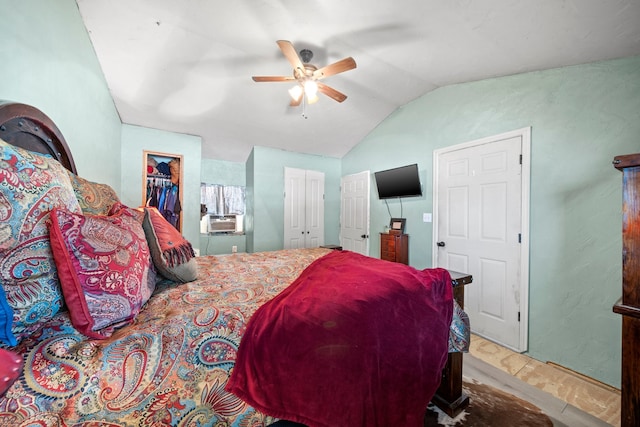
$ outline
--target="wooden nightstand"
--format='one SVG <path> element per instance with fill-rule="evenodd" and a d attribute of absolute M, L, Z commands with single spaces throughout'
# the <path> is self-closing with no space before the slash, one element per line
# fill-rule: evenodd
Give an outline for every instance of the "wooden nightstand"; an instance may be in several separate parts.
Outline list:
<path fill-rule="evenodd" d="M 381 237 L 380 254 L 381 259 L 389 261 L 402 263 L 408 265 L 408 234 L 379 233 Z"/>
<path fill-rule="evenodd" d="M 456 416 L 469 405 L 469 398 L 463 391 L 462 387 L 463 353 L 457 352 L 448 354 L 447 363 L 443 369 L 441 383 L 432 400 L 436 406 L 452 418 Z M 464 306 L 464 291 L 465 285 L 472 283 L 473 279 L 472 275 L 449 270 L 455 299 L 462 309 Z"/>

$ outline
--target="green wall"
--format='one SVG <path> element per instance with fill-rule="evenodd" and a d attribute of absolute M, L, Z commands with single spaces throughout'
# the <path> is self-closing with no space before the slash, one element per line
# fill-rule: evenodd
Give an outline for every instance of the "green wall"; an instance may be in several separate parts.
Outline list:
<path fill-rule="evenodd" d="M 245 163 L 225 161 L 224 160 L 210 159 L 203 158 L 201 161 L 201 182 L 212 184 L 246 186 L 246 168 Z"/>
<path fill-rule="evenodd" d="M 526 127 L 532 126 L 530 246 L 530 309 L 529 354 L 536 359 L 555 362 L 617 387 L 620 381 L 621 318 L 612 313 L 612 306 L 621 294 L 621 174 L 610 164 L 615 155 L 640 152 L 640 56 L 624 59 L 518 75 L 444 87 L 427 94 L 398 110 L 376 128 L 367 138 L 342 159 L 343 175 L 366 169 L 376 170 L 416 161 L 423 172 L 424 197 L 416 200 L 406 199 L 404 204 L 411 240 L 411 264 L 420 267 L 430 266 L 432 233 L 430 224 L 420 224 L 421 212 L 432 212 L 432 152 L 436 149 Z M 382 228 L 389 218 L 384 203 L 378 200 L 374 185 L 371 194 L 371 231 Z M 379 242 L 373 237 L 371 254 L 379 253 Z"/>
<path fill-rule="evenodd" d="M 248 230 L 247 237 L 247 250 L 251 252 L 282 249 L 284 244 L 284 168 L 289 167 L 319 171 L 325 173 L 325 243 L 338 243 L 340 207 L 340 159 L 335 158 L 304 154 L 263 147 L 254 147 L 247 163 L 247 187 L 248 191 L 247 196 L 251 195 L 252 201 L 248 215 L 249 221 L 244 222 Z"/>
<path fill-rule="evenodd" d="M 340 159 L 292 152 L 264 147 L 255 146 L 245 164 L 208 159 L 202 159 L 202 182 L 246 186 L 246 214 L 244 220 L 245 236 L 201 236 L 200 241 L 201 254 L 214 254 L 229 253 L 233 245 L 238 246 L 238 251 L 253 252 L 282 249 L 284 244 L 284 167 L 290 167 L 325 172 L 325 243 L 339 243 L 340 187 L 341 170 Z"/>
<path fill-rule="evenodd" d="M 200 234 L 199 240 L 200 248 L 200 255 L 211 255 L 228 254 L 232 253 L 233 246 L 236 246 L 238 253 L 247 252 L 246 245 L 246 235 L 225 234 L 215 235 Z"/>
<path fill-rule="evenodd" d="M 0 69 L 0 99 L 25 103 L 39 108 L 57 124 L 71 149 L 79 174 L 88 179 L 109 184 L 119 193 L 120 187 L 120 120 L 85 28 L 74 0 L 0 0 L 2 35 L 0 39 L 0 56 L 3 60 Z"/>
<path fill-rule="evenodd" d="M 254 171 L 255 167 L 255 147 L 249 154 L 246 163 L 246 202 L 245 225 L 246 247 L 247 252 L 254 252 L 254 235 L 253 228 L 254 230 L 255 192 L 255 175 Z"/>
<path fill-rule="evenodd" d="M 122 128 L 122 149 L 121 153 L 122 179 L 122 190 L 119 196 L 124 204 L 134 207 L 144 204 L 143 191 L 144 186 L 143 179 L 144 150 L 183 156 L 182 166 L 183 174 L 181 186 L 183 216 L 182 221 L 182 233 L 186 239 L 190 241 L 195 249 L 199 249 L 200 239 L 199 227 L 200 213 L 201 151 L 201 137 L 124 124 Z"/>

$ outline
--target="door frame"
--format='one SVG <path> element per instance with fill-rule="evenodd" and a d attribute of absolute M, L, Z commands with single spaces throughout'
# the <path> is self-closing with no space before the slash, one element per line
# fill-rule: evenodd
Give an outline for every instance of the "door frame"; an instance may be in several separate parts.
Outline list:
<path fill-rule="evenodd" d="M 520 340 L 518 348 L 512 349 L 524 353 L 528 348 L 529 312 L 529 263 L 530 241 L 530 185 L 531 163 L 531 126 L 512 131 L 438 149 L 433 151 L 433 216 L 432 265 L 437 266 L 438 251 L 436 243 L 439 239 L 438 232 L 438 195 L 439 157 L 446 153 L 515 137 L 521 137 L 522 145 L 521 190 L 521 237 L 520 270 L 520 285 L 519 289 L 520 299 L 519 309 L 520 313 Z"/>

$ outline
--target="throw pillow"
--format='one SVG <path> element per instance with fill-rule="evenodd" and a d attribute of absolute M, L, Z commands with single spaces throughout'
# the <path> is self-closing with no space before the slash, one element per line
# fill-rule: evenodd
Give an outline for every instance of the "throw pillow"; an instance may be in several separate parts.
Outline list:
<path fill-rule="evenodd" d="M 51 214 L 51 244 L 65 300 L 74 327 L 90 338 L 101 339 L 111 336 L 115 328 L 131 322 L 139 312 L 151 295 L 155 287 L 156 274 L 151 265 L 149 250 L 141 224 L 133 211 L 127 208 L 119 208 L 114 215 L 108 216 L 82 215 L 54 208 Z"/>
<path fill-rule="evenodd" d="M 1 398 L 4 394 L 20 375 L 23 364 L 23 358 L 17 353 L 0 348 L 0 396 Z"/>
<path fill-rule="evenodd" d="M 68 171 L 69 177 L 75 194 L 81 209 L 83 213 L 87 214 L 102 215 L 107 215 L 112 206 L 117 202 L 119 202 L 119 198 L 113 188 L 106 184 L 95 183 L 78 176 L 70 171 Z"/>
<path fill-rule="evenodd" d="M 151 254 L 153 262 L 159 273 L 166 278 L 176 282 L 183 283 L 196 280 L 198 274 L 195 256 L 191 243 L 184 239 L 180 232 L 166 220 L 156 208 L 152 207 L 144 207 L 144 214 L 145 212 L 143 226 Z"/>
<path fill-rule="evenodd" d="M 62 208 L 76 213 L 80 210 L 65 168 L 55 160 L 11 145 L 0 139 L 0 280 L 4 296 L 0 292 L 0 340 L 13 347 L 21 340 L 33 332 L 57 313 L 63 303 L 55 266 L 51 252 L 47 222 L 51 208 Z"/>

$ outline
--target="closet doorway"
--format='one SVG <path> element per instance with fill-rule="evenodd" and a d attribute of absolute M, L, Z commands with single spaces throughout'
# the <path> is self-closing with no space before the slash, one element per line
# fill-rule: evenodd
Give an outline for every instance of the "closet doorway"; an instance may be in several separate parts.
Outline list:
<path fill-rule="evenodd" d="M 156 207 L 167 221 L 173 225 L 177 230 L 181 231 L 182 227 L 182 205 L 183 201 L 181 187 L 183 180 L 183 156 L 178 154 L 173 154 L 143 150 L 143 175 L 142 204 L 145 206 Z"/>

